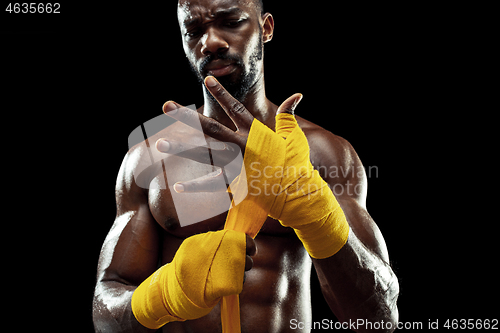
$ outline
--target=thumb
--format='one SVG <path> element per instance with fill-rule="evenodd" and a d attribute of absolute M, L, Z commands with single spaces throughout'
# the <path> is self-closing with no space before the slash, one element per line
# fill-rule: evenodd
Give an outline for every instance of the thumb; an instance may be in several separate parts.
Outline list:
<path fill-rule="evenodd" d="M 296 108 L 298 104 L 299 104 L 303 97 L 303 95 L 299 93 L 296 93 L 284 101 L 279 107 L 277 111 L 277 114 L 286 113 L 292 114 L 293 115 Z"/>

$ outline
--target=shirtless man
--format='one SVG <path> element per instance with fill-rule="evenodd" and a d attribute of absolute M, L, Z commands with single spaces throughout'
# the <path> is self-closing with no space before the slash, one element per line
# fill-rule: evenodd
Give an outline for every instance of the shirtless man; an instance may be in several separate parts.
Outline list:
<path fill-rule="evenodd" d="M 366 210 L 366 176 L 358 171 L 363 169 L 357 154 L 347 141 L 300 117 L 295 118 L 309 141 L 311 162 L 331 188 L 350 186 L 351 190 L 336 196 L 349 224 L 350 232 L 346 243 L 335 255 L 322 259 L 311 258 L 292 229 L 269 217 L 255 239 L 246 238 L 246 250 L 245 281 L 240 295 L 242 332 L 309 332 L 308 325 L 299 330 L 298 323 L 309 323 L 312 319 L 310 297 L 310 269 L 313 264 L 319 278 L 322 292 L 332 311 L 341 322 L 353 322 L 360 319 L 374 323 L 383 323 L 380 331 L 394 331 L 398 320 L 397 299 L 399 290 L 398 281 L 390 267 L 388 254 L 382 234 Z M 213 87 L 204 86 L 204 105 L 198 110 L 204 133 L 223 141 L 236 143 L 243 151 L 248 135 L 248 124 L 236 127 L 233 117 L 254 117 L 271 129 L 275 128 L 275 116 L 279 107 L 266 98 L 264 82 L 263 44 L 272 40 L 275 23 L 271 14 L 263 12 L 262 3 L 257 0 L 178 0 L 178 15 L 185 53 L 201 82 L 208 76 L 215 76 L 220 83 Z M 164 189 L 144 189 L 137 185 L 134 175 L 134 167 L 143 152 L 133 147 L 124 159 L 116 184 L 117 217 L 104 243 L 99 261 L 93 309 L 94 326 L 97 332 L 155 332 L 140 324 L 132 312 L 131 298 L 137 287 L 160 267 L 170 262 L 185 239 L 191 236 L 222 229 L 228 212 L 188 226 L 181 226 L 172 199 L 172 187 Z M 164 332 L 221 332 L 220 308 L 217 304 L 209 314 L 198 319 L 170 322 L 158 330 Z M 180 181 L 196 178 L 203 165 L 186 158 L 175 157 L 169 164 Z M 203 192 L 196 193 L 197 202 L 192 202 L 193 212 L 208 209 L 215 193 Z M 198 192 L 206 185 L 201 181 L 187 181 L 177 192 Z M 293 98 L 287 100 L 279 109 L 293 112 Z M 169 139 L 169 128 L 155 135 L 155 139 Z M 370 331 L 371 326 L 349 326 L 359 332 Z M 167 102 L 164 107 L 165 113 L 176 108 L 175 102 Z M 348 171 L 334 174 L 327 172 L 333 168 Z M 159 140 L 158 150 L 166 149 Z"/>

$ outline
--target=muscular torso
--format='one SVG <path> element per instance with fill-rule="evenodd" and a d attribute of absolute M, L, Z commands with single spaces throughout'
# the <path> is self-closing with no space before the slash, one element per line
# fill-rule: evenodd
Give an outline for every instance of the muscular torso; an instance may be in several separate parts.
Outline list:
<path fill-rule="evenodd" d="M 307 323 L 311 318 L 310 289 L 310 280 L 311 260 L 292 229 L 281 226 L 278 221 L 268 218 L 255 240 L 257 247 L 257 254 L 253 257 L 254 263 L 253 268 L 246 273 L 246 279 L 240 299 L 242 332 L 291 332 L 290 323 L 291 318 Z M 149 207 L 152 215 L 163 231 L 161 265 L 170 262 L 184 239 L 195 234 L 222 229 L 226 218 L 229 199 L 227 193 L 187 193 L 177 194 L 171 189 L 174 182 L 194 179 L 213 171 L 213 167 L 175 156 L 168 156 L 151 181 L 148 196 Z M 217 305 L 210 314 L 197 320 L 170 323 L 163 327 L 163 332 L 221 332 L 220 309 Z M 179 133 L 178 122 L 150 139 L 150 143 L 158 138 L 175 137 Z M 308 137 L 309 129 L 313 130 L 319 127 L 299 118 L 299 123 Z M 192 221 L 202 221 L 181 227 L 180 217 L 187 215 L 192 217 Z M 311 159 L 314 160 L 315 150 L 311 145 Z"/>

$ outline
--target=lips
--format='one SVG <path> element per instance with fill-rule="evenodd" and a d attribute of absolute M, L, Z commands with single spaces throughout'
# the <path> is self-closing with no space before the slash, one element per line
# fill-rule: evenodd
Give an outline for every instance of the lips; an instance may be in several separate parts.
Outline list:
<path fill-rule="evenodd" d="M 210 76 L 211 75 L 215 77 L 219 77 L 228 75 L 235 71 L 237 68 L 237 66 L 233 64 L 235 63 L 220 62 L 216 60 L 216 61 L 212 62 L 210 65 L 205 68 L 205 72 L 206 70 Z"/>
<path fill-rule="evenodd" d="M 220 68 L 209 70 L 209 72 L 212 76 L 217 77 L 225 76 L 231 74 L 236 68 L 236 66 L 235 66 L 231 64 L 231 65 L 224 66 Z"/>

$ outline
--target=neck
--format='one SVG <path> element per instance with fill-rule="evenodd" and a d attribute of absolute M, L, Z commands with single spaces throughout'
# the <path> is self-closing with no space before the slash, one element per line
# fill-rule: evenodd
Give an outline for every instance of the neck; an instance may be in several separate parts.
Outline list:
<path fill-rule="evenodd" d="M 263 76 L 261 76 L 251 88 L 244 98 L 240 101 L 254 117 L 269 127 L 274 129 L 275 123 L 275 117 L 277 106 L 267 99 L 265 91 L 265 85 Z M 232 121 L 226 113 L 218 103 L 207 94 L 210 94 L 206 88 L 203 89 L 204 95 L 204 105 L 201 109 L 201 112 L 206 116 L 214 119 L 218 121 L 222 124 L 236 131 L 236 129 Z"/>

